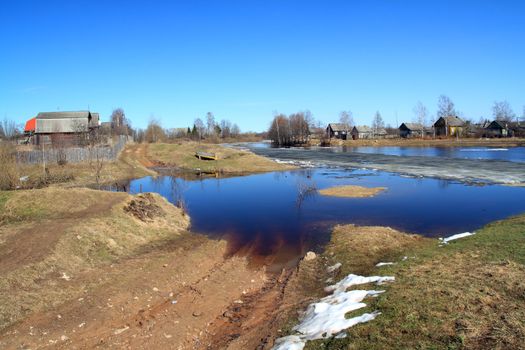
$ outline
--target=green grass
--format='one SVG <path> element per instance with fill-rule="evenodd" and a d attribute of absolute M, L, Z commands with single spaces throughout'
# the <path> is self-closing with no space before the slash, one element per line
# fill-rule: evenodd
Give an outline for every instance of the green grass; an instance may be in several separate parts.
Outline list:
<path fill-rule="evenodd" d="M 440 247 L 437 240 L 427 240 L 390 250 L 384 247 L 378 255 L 376 250 L 367 252 L 375 258 L 369 261 L 397 261 L 396 265 L 378 268 L 361 266 L 354 262 L 356 255 L 362 254 L 366 257 L 366 251 L 357 252 L 344 246 L 345 237 L 336 234 L 337 245 L 331 244 L 327 250 L 331 260 L 343 262 L 342 272 L 336 278 L 341 278 L 353 268 L 373 274 L 396 276 L 396 282 L 378 287 L 387 291 L 379 297 L 365 300 L 368 305 L 362 312 L 377 310 L 382 313 L 376 320 L 350 328 L 347 332 L 347 338 L 308 342 L 306 349 L 498 349 L 521 348 L 525 342 L 525 311 L 523 307 L 525 298 L 525 215 L 493 223 L 477 231 L 476 235 L 455 241 Z M 412 257 L 405 261 L 400 260 L 405 255 Z"/>

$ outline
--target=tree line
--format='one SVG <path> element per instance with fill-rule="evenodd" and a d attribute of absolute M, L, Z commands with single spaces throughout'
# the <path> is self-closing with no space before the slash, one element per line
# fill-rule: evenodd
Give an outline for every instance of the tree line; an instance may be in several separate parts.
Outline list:
<path fill-rule="evenodd" d="M 137 130 L 136 139 L 137 142 L 146 142 L 150 143 L 172 141 L 178 139 L 189 139 L 199 141 L 205 139 L 212 142 L 239 137 L 241 133 L 239 126 L 225 119 L 216 122 L 213 112 L 208 112 L 205 117 L 206 123 L 200 118 L 196 118 L 192 126 L 185 128 L 163 128 L 160 121 L 154 118 L 150 119 L 146 128 Z"/>

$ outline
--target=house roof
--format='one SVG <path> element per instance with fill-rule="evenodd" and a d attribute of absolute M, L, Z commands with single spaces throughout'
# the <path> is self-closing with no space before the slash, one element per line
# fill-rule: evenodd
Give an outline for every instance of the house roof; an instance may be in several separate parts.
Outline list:
<path fill-rule="evenodd" d="M 354 128 L 357 132 L 362 133 L 371 133 L 372 131 L 372 129 L 370 127 L 366 126 L 355 126 Z"/>
<path fill-rule="evenodd" d="M 424 126 L 422 124 L 416 123 L 403 123 L 402 125 L 401 123 L 400 130 L 401 128 L 404 124 L 406 128 L 410 130 L 417 130 L 419 131 L 424 129 Z"/>
<path fill-rule="evenodd" d="M 442 120 L 447 124 L 445 125 L 456 127 L 460 127 L 465 125 L 465 123 L 462 119 L 457 116 L 449 116 L 445 117 L 441 117 L 436 121 L 434 125 L 439 124 Z"/>
<path fill-rule="evenodd" d="M 375 131 L 375 135 L 386 135 L 387 133 L 386 129 L 384 128 L 380 128 Z"/>
<path fill-rule="evenodd" d="M 348 126 L 342 123 L 329 123 L 328 126 L 330 128 L 334 131 L 345 131 L 349 130 Z"/>
<path fill-rule="evenodd" d="M 503 121 L 498 120 L 494 120 L 489 124 L 487 128 L 492 128 L 507 129 L 508 127 L 508 123 Z"/>
<path fill-rule="evenodd" d="M 36 119 L 60 119 L 83 118 L 88 118 L 91 114 L 92 118 L 94 115 L 98 116 L 98 113 L 94 113 L 87 111 L 66 111 L 62 112 L 40 112 L 36 117 Z"/>

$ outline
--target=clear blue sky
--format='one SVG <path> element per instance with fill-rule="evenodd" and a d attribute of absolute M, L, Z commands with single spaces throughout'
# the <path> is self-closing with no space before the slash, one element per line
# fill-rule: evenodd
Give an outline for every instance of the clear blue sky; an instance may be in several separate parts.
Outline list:
<path fill-rule="evenodd" d="M 42 111 L 92 109 L 107 119 L 113 108 L 122 107 L 135 126 L 144 127 L 151 116 L 159 118 L 165 127 L 186 127 L 210 110 L 219 119 L 225 118 L 237 123 L 244 130 L 263 131 L 269 125 L 274 111 L 288 113 L 308 109 L 323 122 L 337 121 L 340 110 L 352 109 L 356 123 L 369 125 L 376 110 L 380 111 L 387 123 L 396 124 L 396 113 L 400 122 L 413 120 L 413 106 L 421 100 L 434 115 L 439 94 L 449 95 L 464 116 L 476 120 L 481 116 L 490 116 L 493 101 L 506 99 L 520 116 L 525 102 L 525 1 L 404 1 L 400 0 L 366 1 L 179 1 L 5 1 L 0 2 L 0 119 L 5 117 L 22 122 Z"/>

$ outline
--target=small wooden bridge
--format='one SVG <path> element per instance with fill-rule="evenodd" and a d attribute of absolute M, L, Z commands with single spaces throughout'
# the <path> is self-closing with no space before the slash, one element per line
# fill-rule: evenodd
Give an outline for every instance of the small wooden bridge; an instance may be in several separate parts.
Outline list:
<path fill-rule="evenodd" d="M 197 151 L 195 154 L 196 157 L 200 160 L 217 160 L 217 157 L 215 153 L 211 153 L 207 152 Z"/>

